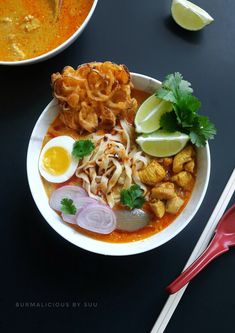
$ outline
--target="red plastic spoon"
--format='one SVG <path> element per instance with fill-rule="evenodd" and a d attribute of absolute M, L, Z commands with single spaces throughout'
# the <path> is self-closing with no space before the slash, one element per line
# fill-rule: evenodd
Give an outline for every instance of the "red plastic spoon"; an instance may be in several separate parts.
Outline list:
<path fill-rule="evenodd" d="M 219 222 L 215 231 L 215 234 L 211 242 L 207 248 L 197 260 L 191 265 L 175 280 L 166 288 L 169 293 L 172 294 L 178 291 L 200 272 L 200 271 L 214 259 L 225 252 L 229 250 L 230 247 L 235 246 L 235 205 L 233 205 L 224 215 Z"/>

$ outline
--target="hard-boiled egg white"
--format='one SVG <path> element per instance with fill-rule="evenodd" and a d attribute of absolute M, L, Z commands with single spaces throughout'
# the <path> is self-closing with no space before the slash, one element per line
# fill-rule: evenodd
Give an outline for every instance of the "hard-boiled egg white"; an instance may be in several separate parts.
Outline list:
<path fill-rule="evenodd" d="M 66 181 L 73 176 L 76 170 L 78 165 L 78 161 L 72 156 L 73 145 L 76 141 L 74 139 L 68 136 L 60 136 L 50 140 L 43 148 L 40 155 L 39 162 L 39 170 L 42 176 L 48 181 L 54 183 L 61 183 Z"/>

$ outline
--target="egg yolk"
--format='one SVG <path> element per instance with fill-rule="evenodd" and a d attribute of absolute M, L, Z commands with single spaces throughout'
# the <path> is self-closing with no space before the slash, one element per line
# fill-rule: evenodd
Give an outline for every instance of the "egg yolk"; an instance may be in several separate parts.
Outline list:
<path fill-rule="evenodd" d="M 43 165 L 46 171 L 51 174 L 54 175 L 61 175 L 65 173 L 69 166 L 71 162 L 71 158 L 69 153 L 68 152 L 68 151 L 61 147 L 57 147 L 55 146 L 50 148 L 44 153 L 43 160 Z"/>

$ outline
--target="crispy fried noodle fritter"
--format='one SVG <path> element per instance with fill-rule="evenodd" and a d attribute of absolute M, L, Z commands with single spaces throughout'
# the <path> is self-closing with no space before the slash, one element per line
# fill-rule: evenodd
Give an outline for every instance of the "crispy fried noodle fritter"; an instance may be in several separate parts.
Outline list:
<path fill-rule="evenodd" d="M 131 97 L 131 92 L 132 84 L 130 80 L 130 74 L 127 68 L 123 65 L 118 65 L 111 62 L 106 62 L 102 63 L 96 62 L 80 65 L 76 70 L 69 66 L 64 68 L 62 74 L 56 73 L 52 75 L 52 84 L 54 95 L 57 99 L 61 108 L 60 116 L 65 125 L 80 132 L 84 131 L 93 132 L 99 129 L 103 129 L 108 130 L 113 128 L 116 124 L 117 118 L 122 119 L 126 118 L 128 112 L 134 112 L 137 108 L 137 101 Z"/>

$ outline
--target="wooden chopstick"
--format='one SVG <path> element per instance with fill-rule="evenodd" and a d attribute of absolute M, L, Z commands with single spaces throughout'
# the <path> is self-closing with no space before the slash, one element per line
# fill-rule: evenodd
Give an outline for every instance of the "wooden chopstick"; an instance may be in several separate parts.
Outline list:
<path fill-rule="evenodd" d="M 202 253 L 205 250 L 209 243 L 217 225 L 227 207 L 232 196 L 235 190 L 235 168 L 230 177 L 210 218 L 195 247 L 184 268 L 184 270 L 192 264 Z M 174 294 L 168 297 L 168 299 L 163 308 L 156 322 L 151 331 L 151 333 L 163 333 L 169 322 L 176 308 L 188 285 L 187 283 L 181 290 Z"/>

